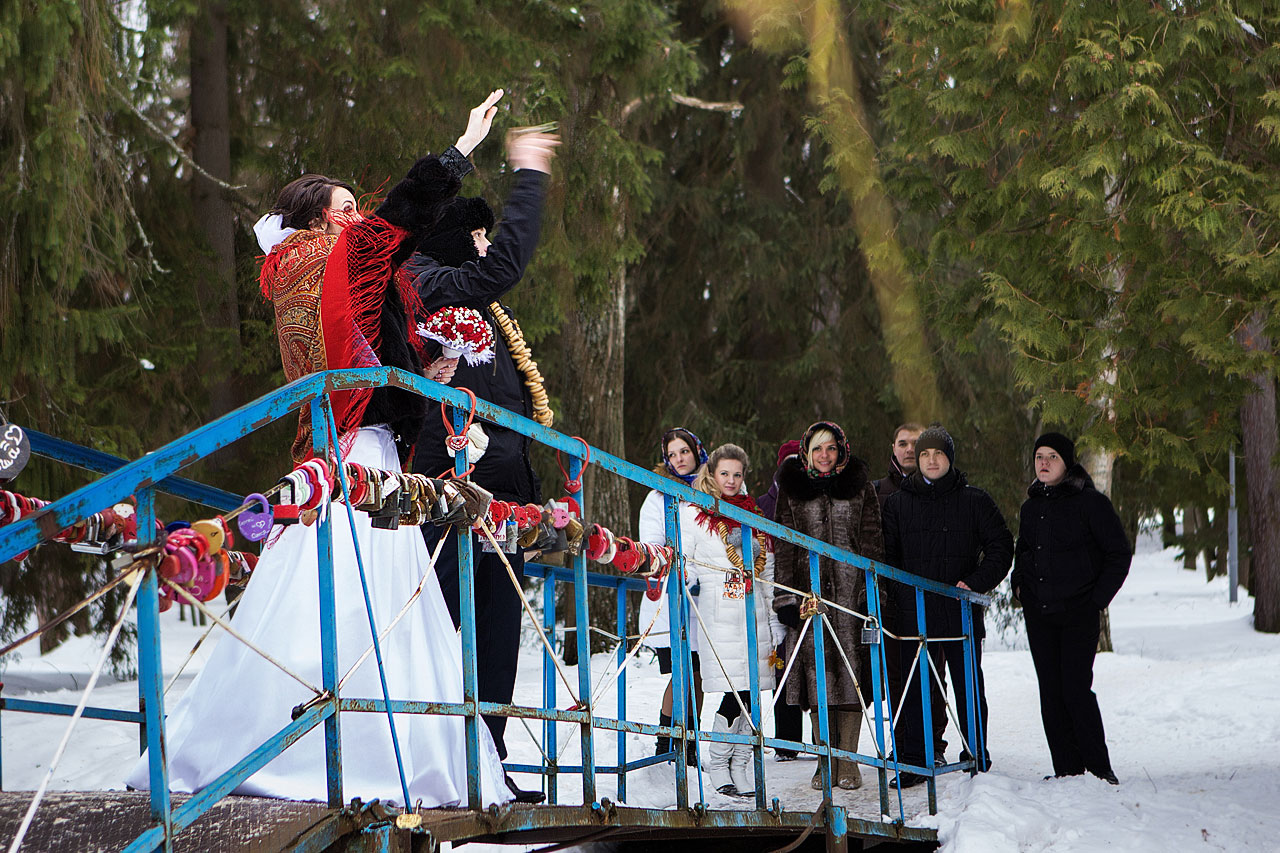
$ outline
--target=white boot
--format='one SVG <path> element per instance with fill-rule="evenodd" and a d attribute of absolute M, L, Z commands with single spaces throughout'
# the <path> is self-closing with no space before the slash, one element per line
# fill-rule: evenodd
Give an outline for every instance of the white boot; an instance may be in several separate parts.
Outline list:
<path fill-rule="evenodd" d="M 834 715 L 838 720 L 838 729 L 835 741 L 837 748 L 850 752 L 857 752 L 863 720 L 863 715 L 860 710 L 854 711 L 839 710 Z M 858 763 L 852 760 L 840 759 L 836 771 L 836 782 L 840 788 L 853 790 L 862 787 L 862 779 Z"/>
<path fill-rule="evenodd" d="M 753 769 L 754 755 L 753 746 L 746 744 L 734 744 L 730 762 L 731 778 L 739 796 L 754 796 L 755 792 L 754 770 Z M 741 712 L 736 719 L 733 728 L 733 733 L 749 737 L 752 733 L 751 718 Z"/>
<path fill-rule="evenodd" d="M 708 758 L 706 762 L 712 785 L 719 793 L 731 796 L 737 795 L 738 791 L 734 785 L 731 773 L 731 761 L 735 745 L 712 740 L 708 745 Z M 717 713 L 714 718 L 713 733 L 726 734 L 733 732 L 725 716 Z"/>

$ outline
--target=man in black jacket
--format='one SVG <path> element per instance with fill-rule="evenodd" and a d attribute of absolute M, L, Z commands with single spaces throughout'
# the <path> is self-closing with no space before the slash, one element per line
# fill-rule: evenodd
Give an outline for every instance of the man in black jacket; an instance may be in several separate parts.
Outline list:
<path fill-rule="evenodd" d="M 473 307 L 485 317 L 495 337 L 495 357 L 491 363 L 472 366 L 460 361 L 451 385 L 470 389 L 479 397 L 525 417 L 533 416 L 532 400 L 491 308 L 521 280 L 538 241 L 548 175 L 558 138 L 549 134 L 531 133 L 508 137 L 508 161 L 516 171 L 516 185 L 506 203 L 500 235 L 490 244 L 486 233 L 493 224 L 492 211 L 479 199 L 458 199 L 405 265 L 421 297 L 424 318 L 443 306 Z M 521 619 L 520 593 L 511 582 L 500 555 L 483 552 L 476 541 L 474 564 L 478 694 L 480 700 L 508 704 L 512 701 L 517 667 Z M 470 477 L 501 500 L 541 504 L 540 484 L 528 460 L 529 438 L 496 425 L 484 423 L 488 444 Z M 446 453 L 444 424 L 439 416 L 428 416 L 417 440 L 413 470 L 433 477 L 454 469 L 453 458 Z M 456 626 L 461 624 L 457 538 L 450 534 L 435 565 L 442 592 Z M 484 716 L 501 758 L 506 759 L 505 716 Z M 541 802 L 542 793 L 519 790 L 508 776 L 508 784 L 521 802 Z M 423 528 L 428 547 L 433 553 L 443 529 L 427 524 Z M 505 555 L 518 577 L 523 573 L 523 554 Z"/>
<path fill-rule="evenodd" d="M 1043 723 L 1056 777 L 1091 773 L 1113 784 L 1118 784 L 1109 756 L 1100 709 L 1092 687 L 1094 662 L 1100 630 L 1100 616 L 1119 590 L 1128 574 L 1132 554 L 1127 534 L 1109 499 L 1096 489 L 1088 473 L 1075 460 L 1075 444 L 1061 433 L 1051 432 L 1038 437 L 1034 446 L 1036 478 L 1021 509 L 1015 566 L 1012 578 L 1014 593 L 1022 603 L 1030 649 L 1038 679 Z"/>
<path fill-rule="evenodd" d="M 954 468 L 954 441 L 944 428 L 936 425 L 922 432 L 916 443 L 917 469 L 885 503 L 883 511 L 886 563 L 931 580 L 982 593 L 992 590 L 1008 573 L 1013 557 L 1013 538 L 998 508 L 987 492 L 968 484 L 964 475 Z M 925 767 L 925 736 L 921 702 L 922 678 L 932 678 L 922 657 L 907 688 L 895 733 L 897 751 L 903 762 Z M 929 642 L 929 655 L 943 684 L 949 669 L 957 700 L 957 719 L 967 730 L 968 692 L 962 643 L 955 641 Z M 926 630 L 931 637 L 956 637 L 962 633 L 961 606 L 957 600 L 924 593 Z M 905 637 L 916 633 L 917 618 L 914 588 L 894 583 L 887 615 Z M 981 665 L 981 638 L 985 635 L 982 608 L 974 606 L 973 616 L 976 693 L 981 713 L 981 741 L 986 744 L 987 709 Z M 918 644 L 903 642 L 899 664 L 904 672 L 910 672 Z M 921 775 L 903 771 L 893 784 L 904 789 L 927 780 Z M 931 692 L 932 703 L 941 703 L 945 697 L 936 689 Z"/>

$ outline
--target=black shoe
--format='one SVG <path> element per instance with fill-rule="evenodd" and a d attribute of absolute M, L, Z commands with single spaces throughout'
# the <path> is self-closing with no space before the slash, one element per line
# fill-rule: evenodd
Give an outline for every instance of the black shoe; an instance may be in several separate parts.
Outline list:
<path fill-rule="evenodd" d="M 927 782 L 929 777 L 911 772 L 904 771 L 899 773 L 889 784 L 890 788 L 903 790 L 914 787 Z"/>
<path fill-rule="evenodd" d="M 1092 774 L 1114 786 L 1118 786 L 1120 782 L 1112 770 L 1107 770 L 1102 772 L 1090 771 Z"/>
<path fill-rule="evenodd" d="M 538 804 L 544 802 L 546 794 L 541 791 L 520 789 L 509 774 L 504 774 L 505 782 L 510 791 L 513 793 L 515 802 L 527 804 Z"/>
<path fill-rule="evenodd" d="M 798 754 L 796 751 L 784 749 L 776 749 L 775 754 L 777 761 L 784 762 L 794 761 L 798 759 Z"/>
<path fill-rule="evenodd" d="M 968 750 L 962 750 L 958 760 L 962 763 L 971 760 L 973 757 Z M 992 766 L 992 761 L 989 752 L 986 756 L 986 767 L 989 771 Z"/>
<path fill-rule="evenodd" d="M 1083 775 L 1084 770 L 1072 772 L 1058 773 L 1044 776 L 1044 780 L 1047 781 L 1055 779 L 1068 778 L 1076 776 Z"/>

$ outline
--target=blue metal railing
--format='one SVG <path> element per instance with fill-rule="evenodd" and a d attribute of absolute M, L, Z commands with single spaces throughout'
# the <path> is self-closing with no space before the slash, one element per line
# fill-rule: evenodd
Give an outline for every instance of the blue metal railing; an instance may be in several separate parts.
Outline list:
<path fill-rule="evenodd" d="M 339 697 L 332 557 L 332 531 L 328 515 L 318 525 L 323 692 L 304 712 L 205 789 L 173 809 L 165 764 L 163 688 L 159 654 L 158 583 L 155 569 L 146 571 L 138 599 L 139 713 L 91 707 L 85 714 L 141 724 L 149 758 L 153 827 L 138 837 L 126 850 L 166 849 L 173 837 L 311 729 L 324 725 L 329 805 L 343 805 L 340 711 L 448 714 L 461 715 L 465 721 L 469 808 L 481 808 L 479 734 L 480 714 L 497 714 L 543 721 L 542 765 L 508 764 L 508 770 L 542 773 L 550 802 L 557 803 L 559 773 L 581 774 L 583 803 L 596 803 L 596 772 L 618 775 L 618 798 L 626 799 L 626 773 L 674 756 L 676 805 L 689 808 L 688 769 L 683 758 L 686 742 L 747 744 L 753 749 L 756 812 L 765 812 L 768 799 L 763 750 L 780 747 L 820 757 L 824 794 L 830 802 L 834 759 L 854 760 L 878 770 L 881 814 L 889 814 L 887 770 L 910 771 L 927 776 L 930 810 L 936 811 L 935 777 L 944 771 L 985 769 L 977 696 L 969 695 L 966 734 L 974 759 L 935 769 L 931 737 L 925 737 L 926 767 L 898 763 L 889 757 L 886 708 L 884 643 L 875 644 L 871 658 L 876 755 L 846 752 L 830 746 L 823 627 L 818 616 L 812 620 L 818 711 L 817 743 L 808 744 L 763 736 L 758 667 L 748 665 L 753 735 L 698 731 L 697 721 L 686 719 L 687 701 L 673 701 L 673 726 L 664 727 L 626 720 L 626 669 L 618 672 L 616 718 L 597 715 L 593 707 L 587 588 L 599 585 L 615 589 L 619 668 L 624 660 L 627 591 L 645 588 L 641 580 L 587 571 L 585 553 L 575 554 L 566 568 L 528 564 L 526 575 L 543 577 L 543 628 L 555 640 L 555 585 L 574 584 L 579 706 L 558 711 L 554 661 L 544 650 L 542 708 L 481 702 L 478 697 L 471 530 L 459 530 L 463 671 L 463 702 L 446 703 Z M 132 495 L 137 499 L 140 547 L 155 537 L 154 497 L 157 489 L 228 511 L 241 503 L 235 495 L 175 476 L 178 470 L 307 405 L 314 425 L 332 424 L 327 395 L 334 391 L 390 385 L 454 407 L 454 428 L 460 432 L 472 401 L 462 392 L 389 367 L 324 372 L 306 376 L 250 403 L 131 463 L 34 432 L 33 451 L 103 473 L 102 477 L 25 518 L 0 529 L 0 563 L 37 545 L 83 518 Z M 476 416 L 529 437 L 570 457 L 568 479 L 580 481 L 584 461 L 664 494 L 667 541 L 680 548 L 680 501 L 710 510 L 743 524 L 743 565 L 752 566 L 753 529 L 808 551 L 811 589 L 820 590 L 819 557 L 824 556 L 865 572 L 869 621 L 883 637 L 879 579 L 885 579 L 914 587 L 921 636 L 904 640 L 925 643 L 924 594 L 941 595 L 961 602 L 967 689 L 976 692 L 972 606 L 990 603 L 987 596 L 921 578 L 786 528 L 481 400 L 473 403 Z M 692 696 L 686 584 L 672 582 L 666 591 L 673 653 L 673 696 Z M 626 733 L 672 737 L 672 753 L 627 761 Z M 558 764 L 557 723 L 579 726 L 581 763 L 570 767 Z M 595 729 L 617 732 L 616 763 L 608 767 L 595 764 Z M 0 708 L 39 713 L 70 714 L 70 706 L 26 700 L 0 700 Z M 927 653 L 920 656 L 923 720 L 930 720 L 932 690 Z M 748 648 L 756 648 L 755 588 L 745 591 Z M 312 435 L 317 454 L 334 453 L 329 429 L 315 428 Z M 844 808 L 828 804 L 827 825 L 833 832 L 847 824 Z M 671 567 L 672 577 L 683 577 L 682 558 Z M 464 471 L 465 454 L 457 454 L 457 471 Z M 572 496 L 585 507 L 581 491 Z"/>

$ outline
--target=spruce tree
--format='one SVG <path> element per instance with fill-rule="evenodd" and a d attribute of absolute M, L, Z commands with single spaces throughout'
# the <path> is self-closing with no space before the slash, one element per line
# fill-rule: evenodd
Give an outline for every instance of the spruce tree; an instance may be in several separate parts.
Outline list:
<path fill-rule="evenodd" d="M 1222 469 L 1214 466 L 1238 434 L 1235 415 L 1249 391 L 1246 375 L 1273 384 L 1275 360 L 1269 346 L 1243 346 L 1237 334 L 1251 316 L 1270 324 L 1266 311 L 1276 271 L 1275 157 L 1280 101 L 1276 96 L 1280 49 L 1275 44 L 1280 18 L 1271 3 L 1156 4 L 1136 2 L 1028 3 L 916 2 L 883 6 L 888 36 L 885 94 L 895 192 L 916 208 L 941 212 L 941 225 L 930 247 L 930 268 L 963 270 L 1016 357 L 1017 378 L 1046 423 L 1077 431 L 1090 451 L 1130 458 L 1141 473 L 1171 466 L 1195 476 L 1195 488 L 1222 492 Z M 1280 590 L 1277 559 L 1255 552 L 1258 630 L 1280 630 Z M 1245 447 L 1275 440 L 1245 432 Z M 971 304 L 952 301 L 950 311 L 961 318 Z M 1255 506 L 1255 549 L 1263 538 Z"/>

